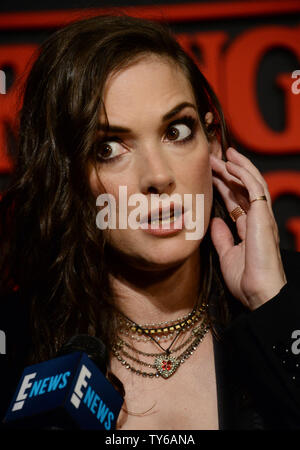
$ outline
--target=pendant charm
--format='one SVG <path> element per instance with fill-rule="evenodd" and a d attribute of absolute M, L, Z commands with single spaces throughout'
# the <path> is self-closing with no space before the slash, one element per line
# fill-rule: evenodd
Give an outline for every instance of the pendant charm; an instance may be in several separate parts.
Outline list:
<path fill-rule="evenodd" d="M 176 371 L 180 364 L 180 362 L 175 358 L 171 356 L 165 355 L 160 356 L 156 357 L 155 362 L 155 366 L 160 376 L 164 378 L 168 378 Z"/>

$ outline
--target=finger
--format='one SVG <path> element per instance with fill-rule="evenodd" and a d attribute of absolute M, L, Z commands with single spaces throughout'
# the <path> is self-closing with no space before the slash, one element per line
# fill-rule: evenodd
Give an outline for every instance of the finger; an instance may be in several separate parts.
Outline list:
<path fill-rule="evenodd" d="M 240 205 L 232 190 L 223 180 L 213 175 L 213 183 L 216 187 L 220 193 L 223 199 L 227 209 L 229 213 L 233 211 L 236 207 Z M 235 220 L 238 234 L 241 240 L 244 240 L 246 236 L 246 215 L 241 215 Z"/>
<path fill-rule="evenodd" d="M 240 179 L 227 172 L 226 165 L 225 161 L 221 160 L 212 154 L 210 155 L 210 159 L 211 165 L 213 170 L 219 174 L 222 174 L 226 179 L 228 181 L 235 183 L 240 186 L 244 186 Z"/>
<path fill-rule="evenodd" d="M 264 188 L 262 184 L 256 179 L 253 174 L 243 167 L 236 164 L 228 160 L 225 164 L 227 169 L 229 173 L 240 179 L 246 188 L 248 192 L 249 196 L 249 202 L 250 202 L 259 196 L 265 195 Z M 268 201 L 263 202 L 259 202 L 267 206 Z"/>
<path fill-rule="evenodd" d="M 258 181 L 258 182 L 262 184 L 264 188 L 264 194 L 267 198 L 267 201 L 270 213 L 273 219 L 274 234 L 278 245 L 280 241 L 278 227 L 275 219 L 273 210 L 272 205 L 272 200 L 269 191 L 268 186 L 263 176 L 257 168 L 249 159 L 233 148 L 229 147 L 226 153 L 227 157 L 230 161 L 235 163 L 247 169 Z"/>
<path fill-rule="evenodd" d="M 258 169 L 246 156 L 242 154 L 232 147 L 229 147 L 226 152 L 226 155 L 228 159 L 237 164 L 240 165 L 248 170 L 256 179 L 266 187 L 267 187 L 267 183 Z"/>
<path fill-rule="evenodd" d="M 246 251 L 248 255 L 247 261 L 254 261 L 259 253 L 264 249 L 263 253 L 269 255 L 267 260 L 271 263 L 274 258 L 272 255 L 277 254 L 277 260 L 280 260 L 278 229 L 274 217 L 270 213 L 267 201 L 256 201 L 251 203 L 250 208 L 247 213 L 247 230 L 250 229 L 255 232 L 247 234 L 245 239 Z M 235 176 L 240 178 L 247 188 L 248 189 L 250 201 L 263 194 L 263 185 L 246 169 L 231 162 L 226 162 L 227 170 Z"/>
<path fill-rule="evenodd" d="M 211 235 L 212 241 L 215 247 L 220 259 L 222 259 L 225 254 L 234 246 L 234 240 L 231 232 L 228 227 L 222 219 L 218 217 L 216 217 L 211 220 Z"/>
<path fill-rule="evenodd" d="M 238 203 L 247 213 L 250 208 L 251 204 L 249 202 L 249 189 L 244 185 L 238 172 L 233 173 L 232 170 L 229 173 L 229 166 L 231 162 L 225 162 L 214 156 L 210 154 L 210 160 L 213 171 L 225 181 L 235 194 Z M 273 213 L 271 203 L 271 198 L 267 202 L 269 210 L 269 218 L 272 222 L 273 231 L 276 241 L 279 246 L 279 233 L 278 229 Z M 256 186 L 260 186 L 255 188 L 260 190 L 261 194 L 259 195 L 264 195 L 268 198 L 262 185 L 257 179 L 256 182 Z M 255 203 L 265 203 L 264 201 L 260 201 Z M 237 168 L 242 166 L 237 165 L 236 164 Z M 257 197 L 258 195 L 253 196 Z"/>
<path fill-rule="evenodd" d="M 222 179 L 231 191 L 233 192 L 238 205 L 239 205 L 247 212 L 250 206 L 249 201 L 249 196 L 247 188 L 244 185 L 241 180 L 229 173 L 226 167 L 226 163 L 224 161 L 212 156 L 211 159 L 211 165 L 213 170 L 217 177 Z M 233 209 L 230 204 L 228 208 L 230 212 Z"/>
<path fill-rule="evenodd" d="M 248 191 L 249 195 L 249 202 L 260 196 L 264 195 L 264 189 L 262 185 L 248 170 L 229 161 L 225 163 L 228 171 L 241 180 L 245 185 Z M 251 203 L 250 207 L 247 213 L 250 219 L 256 221 L 257 219 L 256 217 L 252 216 L 251 211 L 255 211 L 260 214 L 260 224 L 266 228 L 271 228 L 276 242 L 278 242 L 278 229 L 275 221 L 273 216 L 270 212 L 269 206 L 267 201 L 256 201 Z"/>
<path fill-rule="evenodd" d="M 238 165 L 247 169 L 257 180 L 263 187 L 264 189 L 264 194 L 267 198 L 268 203 L 271 214 L 273 215 L 272 204 L 272 202 L 270 194 L 268 188 L 268 186 L 263 176 L 254 164 L 246 157 L 231 147 L 229 147 L 226 153 L 227 158 L 232 162 L 236 163 Z"/>

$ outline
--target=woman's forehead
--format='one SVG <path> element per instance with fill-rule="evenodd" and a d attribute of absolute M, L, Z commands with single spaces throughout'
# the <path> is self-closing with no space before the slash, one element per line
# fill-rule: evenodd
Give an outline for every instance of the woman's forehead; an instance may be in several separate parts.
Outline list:
<path fill-rule="evenodd" d="M 154 111 L 161 116 L 177 104 L 184 102 L 195 103 L 194 93 L 189 81 L 184 73 L 179 66 L 168 60 L 151 56 L 146 58 L 146 57 L 115 73 L 108 79 L 105 86 L 103 98 L 107 115 L 116 120 L 128 114 L 128 120 L 132 114 L 152 114 Z"/>

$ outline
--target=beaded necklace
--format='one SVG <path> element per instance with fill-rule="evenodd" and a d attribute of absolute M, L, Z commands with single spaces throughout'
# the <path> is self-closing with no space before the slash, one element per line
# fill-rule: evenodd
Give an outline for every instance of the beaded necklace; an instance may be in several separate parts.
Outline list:
<path fill-rule="evenodd" d="M 122 365 L 133 373 L 144 377 L 157 378 L 161 377 L 167 379 L 176 372 L 176 371 L 194 352 L 202 341 L 209 328 L 205 318 L 199 326 L 195 325 L 200 319 L 204 317 L 207 305 L 203 303 L 200 307 L 196 307 L 187 315 L 176 320 L 154 324 L 139 325 L 121 313 L 118 318 L 119 322 L 133 333 L 132 335 L 145 336 L 151 341 L 161 348 L 162 352 L 156 353 L 148 353 L 137 349 L 124 340 L 119 337 L 116 343 L 112 348 L 112 353 Z M 181 344 L 172 350 L 171 349 L 176 340 L 180 334 L 185 332 L 192 328 L 190 336 Z M 167 349 L 164 349 L 158 341 L 163 336 L 172 336 L 175 335 Z M 140 365 L 151 369 L 156 369 L 156 372 L 143 371 L 132 366 L 128 359 Z M 148 362 L 140 359 L 128 352 L 128 350 L 139 355 L 149 358 L 154 358 L 154 362 Z M 182 353 L 176 356 L 174 354 L 185 347 L 187 347 Z M 123 354 L 127 359 L 123 359 Z"/>

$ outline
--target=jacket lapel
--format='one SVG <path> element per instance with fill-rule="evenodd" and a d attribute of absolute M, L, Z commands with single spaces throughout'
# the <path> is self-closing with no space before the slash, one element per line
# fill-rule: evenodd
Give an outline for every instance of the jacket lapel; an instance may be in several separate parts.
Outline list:
<path fill-rule="evenodd" d="M 214 359 L 215 363 L 218 408 L 219 430 L 247 430 L 264 429 L 263 421 L 256 410 L 251 397 L 241 383 L 238 374 L 238 365 L 234 358 L 232 349 L 224 339 L 213 336 Z"/>

